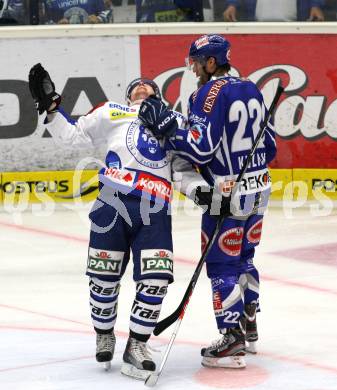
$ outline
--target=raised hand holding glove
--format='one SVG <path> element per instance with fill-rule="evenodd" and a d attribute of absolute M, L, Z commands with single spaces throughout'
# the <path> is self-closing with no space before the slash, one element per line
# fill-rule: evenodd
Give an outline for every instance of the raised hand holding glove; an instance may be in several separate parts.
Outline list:
<path fill-rule="evenodd" d="M 40 115 L 45 111 L 48 113 L 56 109 L 60 105 L 61 101 L 61 96 L 55 92 L 55 86 L 50 77 L 48 73 L 42 66 L 40 62 L 32 67 L 29 73 L 29 86 L 31 94 L 35 102 L 38 111 Z"/>
<path fill-rule="evenodd" d="M 153 96 L 150 96 L 142 102 L 139 112 L 138 117 L 146 127 L 150 129 L 155 137 L 159 139 L 172 136 L 176 132 L 178 125 L 174 112 L 167 109 L 166 105 L 159 99 Z"/>

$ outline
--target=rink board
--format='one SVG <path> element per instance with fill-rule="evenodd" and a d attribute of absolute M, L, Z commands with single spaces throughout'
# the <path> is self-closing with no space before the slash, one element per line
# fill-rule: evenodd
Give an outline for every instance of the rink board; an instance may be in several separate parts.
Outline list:
<path fill-rule="evenodd" d="M 2 173 L 0 197 L 4 203 L 25 203 L 66 202 L 86 202 L 94 200 L 98 193 L 97 170 L 86 170 L 84 171 L 58 171 L 36 172 L 10 172 Z"/>
<path fill-rule="evenodd" d="M 94 200 L 98 194 L 98 179 L 96 170 L 85 170 L 81 171 L 58 171 L 36 172 L 6 172 L 1 174 L 0 193 L 0 200 L 4 203 L 43 203 L 48 202 L 65 203 L 69 202 L 74 203 L 89 202 Z M 337 200 L 337 170 L 329 169 L 271 169 L 272 185 L 272 190 L 271 199 L 284 201 L 299 200 L 303 201 L 310 200 L 324 201 L 326 199 Z M 175 192 L 175 197 L 183 198 L 179 193 Z"/>
<path fill-rule="evenodd" d="M 277 136 L 278 153 L 271 166 L 278 169 L 311 169 L 336 169 L 337 141 L 337 73 L 335 69 L 335 51 L 330 49 L 337 45 L 337 23 L 305 23 L 166 23 L 160 24 L 90 25 L 6 27 L 1 27 L 0 52 L 7 54 L 0 57 L 0 156 L 0 171 L 12 171 L 75 170 L 78 162 L 89 156 L 104 160 L 104 152 L 100 153 L 96 148 L 59 147 L 43 125 L 44 115 L 38 116 L 28 89 L 28 75 L 30 67 L 39 62 L 48 70 L 57 90 L 63 96 L 62 107 L 75 119 L 86 114 L 92 107 L 103 101 L 110 100 L 123 103 L 126 86 L 131 80 L 140 76 L 153 78 L 159 86 L 164 102 L 176 110 L 186 113 L 188 98 L 197 87 L 197 80 L 193 73 L 184 66 L 190 43 L 203 33 L 223 33 L 231 43 L 231 75 L 249 78 L 259 86 L 268 108 L 280 81 L 285 89 L 274 115 L 275 128 Z"/>

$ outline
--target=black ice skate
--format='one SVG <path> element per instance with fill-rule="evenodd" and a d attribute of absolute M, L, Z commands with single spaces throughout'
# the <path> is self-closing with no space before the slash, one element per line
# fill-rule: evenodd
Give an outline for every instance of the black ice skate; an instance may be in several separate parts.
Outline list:
<path fill-rule="evenodd" d="M 138 341 L 137 339 L 129 337 L 123 356 L 123 366 L 122 364 L 121 372 L 126 375 L 138 379 L 144 380 L 156 370 L 156 366 L 151 357 L 147 349 L 145 342 Z"/>
<path fill-rule="evenodd" d="M 246 344 L 246 351 L 255 354 L 257 353 L 256 346 L 256 341 L 258 340 L 258 336 L 256 318 L 256 306 L 255 302 L 250 304 L 246 304 L 244 310 L 244 314 L 245 322 L 244 320 L 246 336 L 245 334 Z"/>
<path fill-rule="evenodd" d="M 202 361 L 202 365 L 208 367 L 238 368 L 244 368 L 246 365 L 244 358 L 245 352 L 245 338 L 243 332 L 238 328 L 229 328 L 223 336 L 218 340 L 214 342 L 210 346 L 206 348 L 202 348 L 201 353 L 203 357 Z"/>
<path fill-rule="evenodd" d="M 96 333 L 96 358 L 97 362 L 102 363 L 103 363 L 105 370 L 109 370 L 111 367 L 111 361 L 113 357 L 116 341 L 115 335 L 114 335 L 113 331 L 109 333 L 104 334 Z"/>

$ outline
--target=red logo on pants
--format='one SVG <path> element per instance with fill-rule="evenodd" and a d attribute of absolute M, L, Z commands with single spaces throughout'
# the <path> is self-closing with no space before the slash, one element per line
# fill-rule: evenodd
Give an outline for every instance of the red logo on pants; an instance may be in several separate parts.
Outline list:
<path fill-rule="evenodd" d="M 242 243 L 243 237 L 243 228 L 241 227 L 237 227 L 228 230 L 223 233 L 220 237 L 218 241 L 218 244 L 222 251 L 227 254 L 231 256 L 237 256 L 240 254 L 241 250 Z"/>
<path fill-rule="evenodd" d="M 257 222 L 249 229 L 247 234 L 247 238 L 250 243 L 259 243 L 260 239 L 261 239 L 262 229 L 262 223 L 263 223 L 262 219 Z"/>

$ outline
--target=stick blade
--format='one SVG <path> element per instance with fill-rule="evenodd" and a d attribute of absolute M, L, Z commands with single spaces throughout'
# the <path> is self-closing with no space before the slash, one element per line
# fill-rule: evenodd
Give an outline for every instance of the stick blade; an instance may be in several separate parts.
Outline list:
<path fill-rule="evenodd" d="M 157 373 L 152 373 L 154 374 L 149 375 L 145 381 L 145 385 L 149 387 L 154 387 L 156 385 L 159 378 L 159 374 Z"/>

